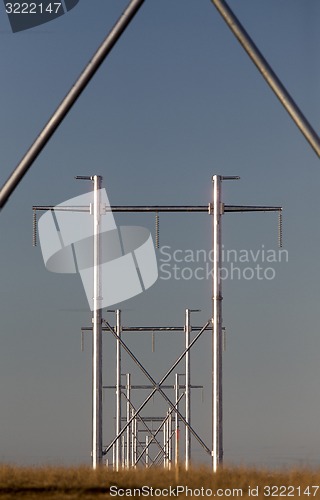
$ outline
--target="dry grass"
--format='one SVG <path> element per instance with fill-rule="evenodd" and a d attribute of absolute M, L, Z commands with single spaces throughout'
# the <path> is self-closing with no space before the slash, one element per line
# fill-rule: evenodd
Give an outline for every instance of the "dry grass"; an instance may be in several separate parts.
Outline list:
<path fill-rule="evenodd" d="M 283 496 L 297 498 L 320 498 L 320 487 L 318 492 L 313 486 L 318 486 L 320 482 L 320 470 L 303 470 L 273 471 L 242 468 L 225 468 L 213 475 L 210 469 L 202 467 L 194 468 L 187 473 L 181 469 L 178 482 L 174 471 L 165 471 L 161 469 L 142 469 L 118 472 L 110 471 L 105 468 L 95 471 L 85 467 L 69 468 L 46 467 L 40 468 L 26 468 L 3 465 L 0 469 L 0 500 L 34 500 L 38 499 L 51 500 L 97 499 L 116 498 L 164 498 L 169 487 L 175 488 L 177 485 L 186 486 L 191 490 L 180 494 L 178 498 L 208 497 L 205 490 L 211 490 L 214 494 L 220 488 L 225 492 L 220 498 L 239 498 L 241 489 L 241 498 L 254 498 L 248 494 L 249 488 L 259 488 L 257 498 L 266 498 L 268 493 L 276 493 L 272 496 Z M 125 495 L 115 496 L 116 488 L 122 488 L 127 491 L 119 491 Z M 264 490 L 265 486 L 274 486 L 273 490 Z M 141 490 L 141 486 L 148 486 L 148 490 Z M 158 490 L 153 492 L 151 496 L 151 487 Z M 162 495 L 160 490 L 165 491 Z"/>

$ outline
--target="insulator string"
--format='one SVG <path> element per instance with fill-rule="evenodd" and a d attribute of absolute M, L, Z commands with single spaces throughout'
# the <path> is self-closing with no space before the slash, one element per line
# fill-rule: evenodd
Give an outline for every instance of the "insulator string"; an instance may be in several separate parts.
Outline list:
<path fill-rule="evenodd" d="M 33 212 L 33 245 L 34 247 L 37 246 L 37 213 L 35 209 Z"/>
<path fill-rule="evenodd" d="M 155 230 L 156 248 L 159 249 L 159 214 L 160 213 L 156 212 L 155 217 Z"/>
<path fill-rule="evenodd" d="M 282 210 L 279 210 L 278 215 L 278 244 L 279 248 L 282 248 L 283 244 L 283 227 L 282 214 Z"/>

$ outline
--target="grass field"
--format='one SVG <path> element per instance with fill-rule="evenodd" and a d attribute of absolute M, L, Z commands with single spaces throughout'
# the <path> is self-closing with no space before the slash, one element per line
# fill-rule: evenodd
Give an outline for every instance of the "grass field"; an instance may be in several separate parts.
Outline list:
<path fill-rule="evenodd" d="M 214 475 L 209 468 L 194 468 L 187 472 L 181 470 L 177 479 L 175 471 L 165 471 L 161 469 L 144 469 L 116 472 L 102 468 L 96 471 L 84 467 L 68 468 L 45 467 L 41 468 L 25 468 L 6 465 L 1 465 L 0 470 L 0 499 L 19 500 L 53 499 L 57 500 L 123 498 L 200 498 L 216 497 L 227 498 L 273 498 L 277 497 L 296 498 L 320 498 L 320 470 L 293 470 L 273 471 L 242 468 L 224 468 Z"/>

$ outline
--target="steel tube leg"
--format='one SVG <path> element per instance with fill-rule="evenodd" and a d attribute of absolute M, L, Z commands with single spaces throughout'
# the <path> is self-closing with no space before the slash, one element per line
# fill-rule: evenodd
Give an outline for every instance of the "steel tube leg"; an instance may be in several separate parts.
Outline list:
<path fill-rule="evenodd" d="M 175 467 L 178 468 L 179 464 L 179 416 L 177 412 L 175 414 Z M 175 395 L 176 409 L 179 410 L 179 375 L 177 372 L 175 375 Z"/>
<path fill-rule="evenodd" d="M 100 197 L 100 193 L 102 177 L 96 175 L 92 178 L 94 186 L 93 220 L 94 228 L 93 232 L 94 258 L 93 278 L 94 283 L 93 312 L 93 378 L 93 388 L 92 421 L 92 464 L 94 470 L 102 463 L 102 331 L 101 300 L 101 286 L 100 263 L 101 244 L 100 239 L 100 220 L 101 216 Z"/>
<path fill-rule="evenodd" d="M 172 465 L 172 411 L 173 410 L 169 409 L 169 413 L 168 432 L 168 437 L 169 443 L 168 441 L 169 450 L 168 448 L 169 462 L 169 468 L 171 471 Z"/>
<path fill-rule="evenodd" d="M 146 467 L 149 467 L 149 437 L 147 433 L 145 440 L 145 449 L 146 447 L 145 456 L 145 461 Z"/>
<path fill-rule="evenodd" d="M 120 439 L 121 425 L 121 345 L 118 338 L 117 340 L 117 352 L 116 381 L 116 434 L 118 438 L 116 442 L 116 470 L 119 471 L 121 464 L 121 443 Z M 116 327 L 119 338 L 121 338 L 121 311 L 117 309 L 116 314 Z"/>
<path fill-rule="evenodd" d="M 213 457 L 213 469 L 214 473 L 223 459 L 223 433 L 222 410 L 222 303 L 220 272 L 221 260 L 221 217 L 222 213 L 221 194 L 221 176 L 215 175 L 213 178 L 213 245 L 214 259 L 212 305 L 212 314 L 213 328 L 212 332 L 213 338 L 213 353 L 212 357 L 213 361 L 212 374 L 212 401 L 213 429 L 212 434 L 213 444 L 212 449 Z"/>
<path fill-rule="evenodd" d="M 127 399 L 127 424 L 130 420 L 131 416 L 130 404 L 131 390 L 131 374 L 127 372 L 126 376 L 127 380 L 127 385 L 126 390 L 127 388 L 127 395 L 126 393 Z M 126 459 L 126 467 L 130 469 L 130 460 L 131 440 L 131 428 L 132 424 L 128 425 L 126 433 L 127 433 L 127 440 Z"/>
<path fill-rule="evenodd" d="M 186 411 L 186 422 L 191 425 L 190 391 L 190 350 L 186 353 L 185 360 L 186 364 L 185 385 Z M 185 469 L 188 470 L 190 465 L 191 451 L 191 435 L 190 430 L 186 425 L 185 432 Z M 190 310 L 186 308 L 185 317 L 185 348 L 188 349 L 190 342 Z"/>

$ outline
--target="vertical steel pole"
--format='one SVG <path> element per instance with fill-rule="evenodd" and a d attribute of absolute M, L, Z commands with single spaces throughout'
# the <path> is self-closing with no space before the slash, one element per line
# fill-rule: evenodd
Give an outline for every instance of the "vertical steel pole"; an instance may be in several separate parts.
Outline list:
<path fill-rule="evenodd" d="M 167 419 L 166 417 L 164 422 L 163 429 L 163 434 L 164 452 L 164 468 L 167 468 Z M 166 416 L 167 418 L 167 413 Z"/>
<path fill-rule="evenodd" d="M 168 470 L 170 467 L 170 455 L 169 436 L 169 420 L 170 416 L 169 415 L 169 411 L 167 412 L 166 429 L 166 466 Z"/>
<path fill-rule="evenodd" d="M 116 354 L 117 358 L 116 365 L 116 434 L 117 438 L 116 445 L 116 470 L 119 471 L 121 464 L 121 443 L 120 439 L 121 425 L 121 345 L 119 340 L 121 336 L 121 310 L 117 309 L 116 312 L 116 332 L 118 336 L 117 340 L 116 349 Z"/>
<path fill-rule="evenodd" d="M 169 412 L 168 431 L 168 452 L 169 466 L 169 470 L 171 470 L 172 466 L 172 409 L 170 408 Z"/>
<path fill-rule="evenodd" d="M 92 465 L 94 470 L 102 464 L 102 340 L 101 289 L 100 262 L 101 247 L 100 234 L 101 203 L 100 200 L 100 193 L 102 177 L 95 174 L 92 178 L 94 187 L 93 220 L 94 227 L 93 232 L 93 252 L 94 256 L 93 277 L 94 288 L 93 303 L 93 383 L 93 403 L 92 407 L 93 412 L 92 437 Z"/>
<path fill-rule="evenodd" d="M 122 468 L 126 467 L 125 466 L 125 436 L 123 433 L 121 437 L 122 441 Z"/>
<path fill-rule="evenodd" d="M 222 414 L 222 300 L 220 275 L 221 257 L 221 216 L 222 212 L 221 195 L 221 185 L 222 177 L 216 174 L 213 178 L 213 253 L 214 257 L 213 268 L 212 305 L 212 319 L 213 323 L 212 334 L 212 346 L 213 350 L 212 359 L 213 363 L 212 370 L 212 409 L 213 423 L 212 438 L 213 442 L 212 449 L 213 471 L 216 472 L 218 465 L 222 463 L 223 457 L 223 437 Z"/>
<path fill-rule="evenodd" d="M 176 469 L 178 468 L 179 464 L 179 417 L 177 412 L 175 412 L 175 465 Z M 179 375 L 177 372 L 175 375 L 175 398 L 176 404 L 175 406 L 178 411 L 179 409 Z"/>
<path fill-rule="evenodd" d="M 145 453 L 145 461 L 146 467 L 149 467 L 149 438 L 148 434 L 146 434 L 145 442 L 145 446 L 146 450 Z"/>
<path fill-rule="evenodd" d="M 134 427 L 134 447 L 133 462 L 133 466 L 136 467 L 137 455 L 138 436 L 138 426 L 137 417 L 135 417 L 133 421 Z"/>
<path fill-rule="evenodd" d="M 131 465 L 134 466 L 135 462 L 134 448 L 135 446 L 135 427 L 134 425 L 135 421 L 133 418 L 131 425 Z M 132 408 L 131 414 L 131 418 L 134 417 L 134 411 Z"/>
<path fill-rule="evenodd" d="M 170 428 L 170 407 L 167 414 L 167 451 L 167 468 L 170 469 L 170 436 L 169 432 Z"/>
<path fill-rule="evenodd" d="M 131 388 L 131 374 L 127 372 L 126 376 L 127 380 L 126 386 L 127 392 L 126 390 L 127 404 L 127 424 L 130 420 L 131 416 L 130 406 Z M 127 426 L 127 439 L 126 460 L 126 466 L 129 470 L 130 466 L 130 453 L 131 445 L 130 447 L 131 439 L 131 425 L 133 424 L 131 424 Z"/>
<path fill-rule="evenodd" d="M 186 414 L 185 418 L 187 423 L 191 425 L 190 391 L 190 351 L 189 349 L 185 356 L 185 361 L 186 365 L 185 368 L 186 371 L 185 376 L 185 396 Z M 191 435 L 190 430 L 188 426 L 186 426 L 185 431 L 185 469 L 188 470 L 190 465 L 191 453 Z M 185 348 L 188 349 L 190 342 L 190 330 L 191 332 L 190 323 L 190 310 L 186 308 L 185 315 Z"/>

